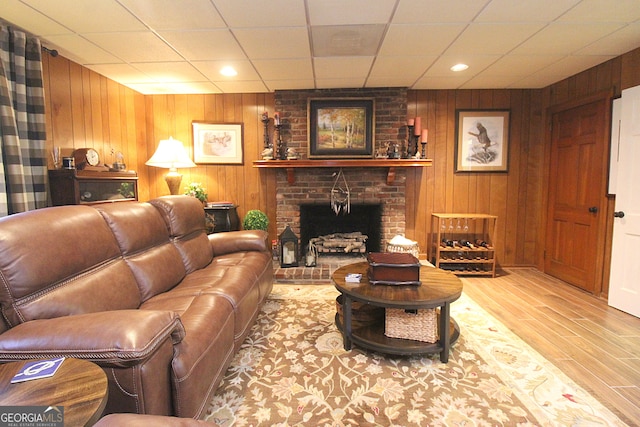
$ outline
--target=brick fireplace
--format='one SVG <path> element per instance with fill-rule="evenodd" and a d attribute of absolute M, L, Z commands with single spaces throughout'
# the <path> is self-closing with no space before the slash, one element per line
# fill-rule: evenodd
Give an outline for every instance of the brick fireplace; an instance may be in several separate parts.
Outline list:
<path fill-rule="evenodd" d="M 375 98 L 375 108 L 374 153 L 376 148 L 384 146 L 389 142 L 402 144 L 406 140 L 407 98 L 406 88 L 376 88 L 374 89 L 343 89 L 280 91 L 275 91 L 275 104 L 284 124 L 282 134 L 287 146 L 296 150 L 303 158 L 307 158 L 308 143 L 307 114 L 307 103 L 309 98 Z M 374 167 L 343 168 L 344 175 L 350 190 L 352 205 L 381 204 L 379 241 L 374 247 L 384 249 L 386 242 L 398 234 L 405 234 L 405 192 L 406 174 L 403 168 L 397 169 L 395 179 L 392 185 L 387 185 L 387 168 Z M 338 168 L 305 168 L 296 170 L 294 184 L 288 184 L 286 172 L 280 169 L 276 175 L 276 219 L 278 235 L 288 224 L 297 235 L 301 236 L 300 205 L 314 204 L 323 205 L 330 211 L 330 199 Z M 305 249 L 301 243 L 301 250 Z"/>

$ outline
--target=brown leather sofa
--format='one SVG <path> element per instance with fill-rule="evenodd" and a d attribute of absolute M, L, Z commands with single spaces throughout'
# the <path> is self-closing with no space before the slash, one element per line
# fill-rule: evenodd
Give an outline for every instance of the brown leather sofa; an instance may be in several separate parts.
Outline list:
<path fill-rule="evenodd" d="M 123 412 L 197 418 L 202 414 L 236 352 L 255 320 L 261 305 L 272 289 L 273 271 L 267 233 L 260 231 L 240 231 L 206 235 L 204 211 L 200 202 L 188 196 L 166 196 L 146 202 L 124 202 L 85 206 L 62 206 L 37 210 L 0 219 L 0 362 L 42 358 L 73 357 L 92 361 L 102 367 L 108 376 L 109 392 L 106 413 Z"/>

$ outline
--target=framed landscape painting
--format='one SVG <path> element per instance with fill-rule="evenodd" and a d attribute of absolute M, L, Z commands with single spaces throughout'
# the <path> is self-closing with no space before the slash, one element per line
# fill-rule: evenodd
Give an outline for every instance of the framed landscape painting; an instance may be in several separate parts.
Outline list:
<path fill-rule="evenodd" d="M 192 121 L 194 156 L 194 162 L 201 164 L 243 164 L 243 127 L 242 123 L 216 123 Z"/>
<path fill-rule="evenodd" d="M 374 106 L 374 98 L 348 98 L 326 99 L 309 99 L 308 104 L 308 112 L 309 158 L 373 158 Z"/>
<path fill-rule="evenodd" d="M 506 110 L 457 110 L 456 137 L 456 172 L 508 172 L 509 134 L 509 120 L 510 112 Z"/>

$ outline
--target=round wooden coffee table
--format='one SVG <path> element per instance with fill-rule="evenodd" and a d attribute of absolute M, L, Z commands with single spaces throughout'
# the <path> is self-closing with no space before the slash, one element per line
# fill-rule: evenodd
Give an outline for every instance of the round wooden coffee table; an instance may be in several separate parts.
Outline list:
<path fill-rule="evenodd" d="M 19 372 L 27 361 L 12 362 L 0 365 L 0 406 L 64 406 L 64 426 L 85 426 L 95 424 L 102 414 L 107 402 L 108 383 L 104 371 L 97 365 L 88 361 L 71 358 L 66 358 L 62 363 L 59 369 L 52 377 L 33 380 L 12 384 L 11 381 L 15 374 Z"/>
<path fill-rule="evenodd" d="M 360 262 L 338 268 L 333 274 L 332 279 L 336 288 L 343 295 L 343 321 L 336 314 L 336 324 L 343 334 L 344 348 L 349 351 L 354 343 L 363 348 L 389 354 L 408 355 L 434 353 L 439 353 L 441 362 L 448 362 L 450 346 L 459 338 L 459 328 L 456 322 L 450 318 L 450 303 L 458 299 L 462 292 L 462 283 L 458 277 L 451 273 L 440 269 L 421 265 L 420 272 L 421 285 L 372 285 L 367 278 L 368 262 Z M 416 310 L 441 308 L 438 323 L 438 341 L 430 343 L 407 339 L 387 337 L 384 332 L 384 322 L 352 329 L 352 300 L 384 308 L 398 308 L 408 310 Z M 350 283 L 345 281 L 345 276 L 350 273 L 360 273 L 362 277 L 360 283 Z"/>

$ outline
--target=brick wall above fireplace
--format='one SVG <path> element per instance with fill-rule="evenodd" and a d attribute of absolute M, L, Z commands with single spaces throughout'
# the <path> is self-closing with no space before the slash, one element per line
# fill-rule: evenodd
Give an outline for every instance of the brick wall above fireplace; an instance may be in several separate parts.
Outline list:
<path fill-rule="evenodd" d="M 275 91 L 275 104 L 283 123 L 283 137 L 287 147 L 294 148 L 303 158 L 307 158 L 308 146 L 307 107 L 309 98 L 375 98 L 375 112 L 374 151 L 390 142 L 401 144 L 406 140 L 407 98 L 407 88 L 376 88 L 374 89 L 360 89 Z M 342 169 L 350 190 L 352 204 L 378 204 L 382 206 L 380 241 L 376 247 L 384 248 L 387 242 L 396 235 L 405 233 L 405 192 L 406 174 L 403 168 L 398 168 L 392 185 L 387 184 L 387 167 L 357 167 Z M 297 168 L 295 183 L 289 184 L 284 170 L 278 170 L 276 181 L 276 219 L 278 234 L 288 225 L 300 237 L 300 205 L 314 203 L 324 205 L 330 210 L 331 193 L 339 168 Z"/>

